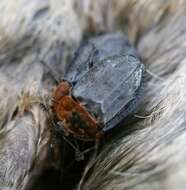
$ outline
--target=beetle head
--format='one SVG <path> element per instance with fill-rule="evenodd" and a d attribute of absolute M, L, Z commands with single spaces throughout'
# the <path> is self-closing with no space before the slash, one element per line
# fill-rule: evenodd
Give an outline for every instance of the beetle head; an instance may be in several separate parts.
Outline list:
<path fill-rule="evenodd" d="M 58 101 L 63 97 L 70 94 L 70 91 L 71 87 L 70 83 L 69 83 L 66 81 L 62 81 L 57 87 L 55 91 L 54 90 L 54 94 L 53 98 L 54 96 L 54 101 Z"/>

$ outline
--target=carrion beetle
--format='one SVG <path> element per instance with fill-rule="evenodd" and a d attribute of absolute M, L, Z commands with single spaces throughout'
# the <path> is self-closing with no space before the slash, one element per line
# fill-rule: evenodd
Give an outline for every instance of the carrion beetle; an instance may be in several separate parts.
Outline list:
<path fill-rule="evenodd" d="M 83 141 L 99 141 L 102 133 L 116 127 L 122 120 L 135 111 L 140 102 L 140 99 L 143 89 L 142 85 L 144 72 L 144 66 L 141 62 L 137 53 L 133 46 L 129 42 L 126 36 L 117 33 L 115 34 L 106 34 L 91 38 L 81 45 L 75 54 L 73 61 L 69 65 L 62 82 L 56 88 L 53 95 L 53 110 L 58 120 L 62 122 L 64 132 L 74 135 L 73 136 L 77 139 Z"/>

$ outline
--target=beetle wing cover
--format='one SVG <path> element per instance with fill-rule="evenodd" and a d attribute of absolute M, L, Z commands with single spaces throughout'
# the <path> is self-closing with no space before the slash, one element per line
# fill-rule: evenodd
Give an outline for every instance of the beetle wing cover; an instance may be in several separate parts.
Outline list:
<path fill-rule="evenodd" d="M 117 33 L 115 34 L 107 34 L 92 38 L 91 38 L 86 42 L 81 45 L 75 54 L 74 58 L 70 65 L 64 78 L 68 81 L 74 83 L 72 82 L 76 82 L 87 72 L 96 64 L 100 61 L 105 59 L 109 56 L 112 56 L 122 54 L 128 54 L 137 55 L 137 53 L 133 47 L 131 45 L 126 37 L 121 34 Z"/>
<path fill-rule="evenodd" d="M 141 84 L 142 77 L 143 73 L 143 67 L 140 63 L 138 59 L 130 55 L 121 55 L 119 56 L 115 56 L 108 58 L 95 66 L 81 78 L 78 82 L 74 87 L 72 92 L 75 97 L 87 103 L 86 107 L 87 106 L 92 113 L 102 116 L 102 122 L 106 125 L 112 121 L 116 117 L 120 117 L 119 112 L 121 115 L 120 111 L 127 106 L 129 102 L 136 98 L 136 94 Z M 118 122 L 122 119 L 118 118 Z M 98 106 L 95 108 L 96 104 Z M 97 111 L 99 113 L 94 113 Z"/>
<path fill-rule="evenodd" d="M 84 103 L 88 111 L 95 116 L 98 121 L 104 124 L 103 130 L 108 130 L 113 127 L 120 123 L 125 117 L 135 110 L 138 101 L 136 101 L 139 96 L 139 92 L 141 89 L 141 85 L 143 77 L 144 67 L 141 63 L 133 47 L 129 42 L 126 37 L 122 35 L 114 34 L 106 34 L 89 40 L 87 44 L 83 45 L 80 50 L 76 55 L 75 61 L 72 66 L 69 70 L 66 75 L 67 80 L 70 80 L 70 82 L 75 82 L 72 91 L 72 95 L 80 101 Z M 77 70 L 78 66 L 81 69 Z"/>

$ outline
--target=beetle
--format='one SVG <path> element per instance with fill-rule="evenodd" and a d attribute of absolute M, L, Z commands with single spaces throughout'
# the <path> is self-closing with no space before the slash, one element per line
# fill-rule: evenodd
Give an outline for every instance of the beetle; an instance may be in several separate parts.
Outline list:
<path fill-rule="evenodd" d="M 53 95 L 53 103 L 52 108 L 58 120 L 62 122 L 63 130 L 67 133 L 73 135 L 74 138 L 83 141 L 99 141 L 103 133 L 115 127 L 129 115 L 133 113 L 140 103 L 143 91 L 143 82 L 145 69 L 134 47 L 130 43 L 125 35 L 116 33 L 114 34 L 105 34 L 88 39 L 85 43 L 81 45 L 75 54 L 73 61 L 69 65 L 61 83 L 56 88 Z"/>
<path fill-rule="evenodd" d="M 92 141 L 96 139 L 99 139 L 100 135 L 100 130 L 102 129 L 101 125 L 86 109 L 79 101 L 71 96 L 72 85 L 68 82 L 64 81 L 59 84 L 54 93 L 53 109 L 59 120 L 63 122 L 63 126 L 65 131 L 69 133 L 72 133 L 74 137 L 80 140 L 87 141 Z"/>

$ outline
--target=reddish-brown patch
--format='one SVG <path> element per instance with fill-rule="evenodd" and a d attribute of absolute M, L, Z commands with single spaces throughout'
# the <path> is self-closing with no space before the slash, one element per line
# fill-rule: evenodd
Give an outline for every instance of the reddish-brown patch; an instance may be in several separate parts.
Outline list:
<path fill-rule="evenodd" d="M 81 105 L 81 103 L 75 100 L 70 96 L 71 86 L 68 82 L 64 81 L 66 82 L 61 82 L 57 87 L 54 93 L 53 98 L 54 99 L 53 104 L 53 110 L 55 113 L 58 119 L 62 122 L 64 126 L 64 130 L 69 133 L 73 135 L 76 138 L 83 141 L 98 141 L 101 135 L 101 127 L 100 125 L 92 115 L 87 111 L 85 107 Z"/>

